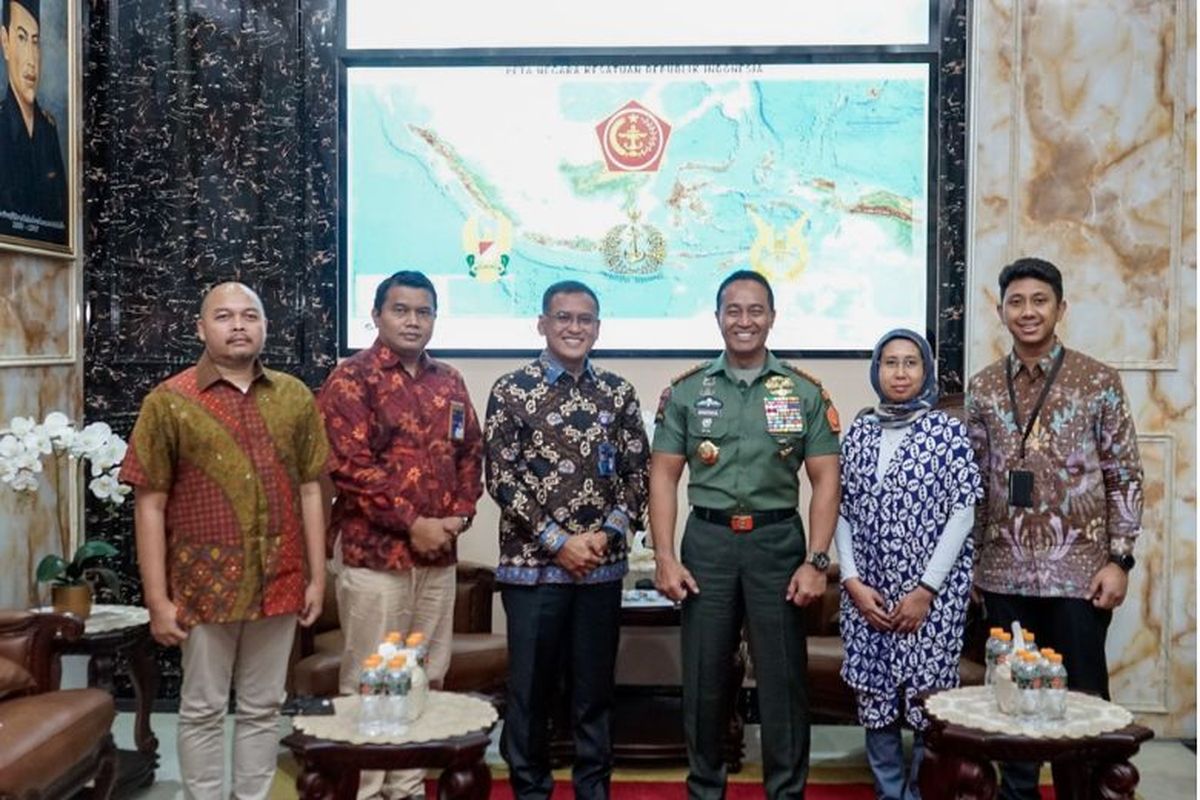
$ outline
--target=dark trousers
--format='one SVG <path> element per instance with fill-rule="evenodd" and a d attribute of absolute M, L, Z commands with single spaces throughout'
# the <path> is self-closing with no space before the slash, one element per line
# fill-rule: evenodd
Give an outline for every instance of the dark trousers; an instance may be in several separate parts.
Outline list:
<path fill-rule="evenodd" d="M 690 595 L 683 604 L 681 633 L 684 722 L 689 756 L 688 797 L 716 800 L 725 796 L 726 770 L 721 748 L 732 702 L 728 683 L 744 620 L 748 629 L 759 703 L 764 779 L 764 787 L 770 800 L 803 798 L 810 752 L 804 614 L 784 597 L 791 576 L 804 560 L 805 540 L 796 518 L 740 534 L 691 516 L 682 541 L 682 561 L 699 584 L 699 595 Z"/>
<path fill-rule="evenodd" d="M 1019 620 L 1023 629 L 1033 631 L 1038 648 L 1049 647 L 1061 654 L 1068 673 L 1068 687 L 1074 690 L 1091 693 L 1109 700 L 1108 671 L 1104 644 L 1113 612 L 1095 608 L 1089 600 L 1074 598 L 1049 598 L 999 594 L 984 591 L 985 612 L 988 625 L 1010 629 L 1013 620 Z M 1036 787 L 1041 764 L 1029 762 L 1001 764 L 1000 800 L 1037 800 L 1040 796 Z"/>
<path fill-rule="evenodd" d="M 571 699 L 570 704 L 575 753 L 572 775 L 575 796 L 584 800 L 608 799 L 612 766 L 611 719 L 614 702 L 614 669 L 620 631 L 621 581 L 590 585 L 545 584 L 534 586 L 504 585 L 500 591 L 507 618 L 509 669 L 507 704 L 500 745 L 502 756 L 508 765 L 513 793 L 520 800 L 549 798 L 554 786 L 549 764 L 549 722 L 563 664 L 570 670 Z"/>

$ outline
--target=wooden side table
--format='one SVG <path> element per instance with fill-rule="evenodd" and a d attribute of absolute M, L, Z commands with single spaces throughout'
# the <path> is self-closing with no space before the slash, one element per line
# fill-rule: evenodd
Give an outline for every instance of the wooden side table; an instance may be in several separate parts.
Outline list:
<path fill-rule="evenodd" d="M 150 728 L 150 714 L 157 689 L 158 675 L 154 660 L 154 643 L 149 632 L 148 614 L 144 608 L 135 606 L 96 604 L 85 624 L 85 634 L 76 641 L 63 643 L 61 653 L 88 656 L 88 685 L 111 693 L 115 693 L 114 676 L 117 670 L 127 671 L 135 692 L 134 751 L 118 749 L 117 774 L 113 798 L 125 797 L 139 788 L 153 784 L 158 762 L 158 741 Z"/>
<path fill-rule="evenodd" d="M 296 784 L 301 800 L 355 800 L 362 770 L 394 770 L 414 768 L 441 768 L 438 796 L 443 800 L 485 800 L 490 796 L 491 776 L 484 758 L 497 717 L 495 711 L 483 697 L 433 691 L 424 716 L 412 724 L 414 728 L 429 720 L 434 728 L 426 727 L 424 732 L 441 738 L 402 743 L 368 740 L 355 742 L 354 721 L 357 717 L 358 697 L 334 698 L 335 715 L 330 717 L 296 718 L 296 725 L 304 718 L 308 723 L 283 739 L 282 743 L 294 753 L 302 768 Z M 457 730 L 468 730 L 463 734 L 447 735 Z"/>
<path fill-rule="evenodd" d="M 1057 800 L 1134 800 L 1139 774 L 1129 760 L 1153 734 L 1150 729 L 1134 724 L 1102 734 L 1072 738 L 1033 737 L 992 732 L 944 721 L 928 713 L 929 726 L 925 733 L 925 756 L 921 765 L 919 778 L 922 797 L 926 800 L 993 800 L 997 795 L 997 774 L 992 762 L 1051 762 Z"/>
<path fill-rule="evenodd" d="M 491 784 L 490 772 L 483 759 L 490 741 L 488 732 L 477 732 L 444 740 L 407 744 L 360 744 L 322 739 L 300 733 L 292 733 L 281 741 L 294 753 L 302 768 L 296 784 L 301 800 L 354 800 L 358 790 L 360 771 L 365 770 L 393 770 L 411 768 L 442 768 L 438 797 L 447 800 L 485 800 L 489 797 Z"/>

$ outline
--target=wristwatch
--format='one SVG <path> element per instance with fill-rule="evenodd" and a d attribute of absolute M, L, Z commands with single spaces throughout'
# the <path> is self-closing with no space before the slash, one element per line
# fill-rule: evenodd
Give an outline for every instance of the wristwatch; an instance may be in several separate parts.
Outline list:
<path fill-rule="evenodd" d="M 460 534 L 466 532 L 471 526 L 473 521 L 472 517 L 465 515 L 461 515 L 460 517 L 462 524 L 459 532 Z"/>
<path fill-rule="evenodd" d="M 811 553 L 807 563 L 811 564 L 818 572 L 825 573 L 829 568 L 831 563 L 828 553 L 823 551 L 816 551 Z"/>
<path fill-rule="evenodd" d="M 1132 554 L 1126 553 L 1124 554 L 1110 553 L 1108 562 L 1116 564 L 1125 572 L 1128 573 L 1133 569 L 1136 563 L 1136 559 Z"/>

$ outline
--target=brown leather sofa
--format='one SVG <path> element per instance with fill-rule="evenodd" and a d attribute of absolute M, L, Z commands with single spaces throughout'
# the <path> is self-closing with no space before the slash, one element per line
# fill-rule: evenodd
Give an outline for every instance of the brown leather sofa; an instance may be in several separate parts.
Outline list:
<path fill-rule="evenodd" d="M 488 695 L 499 702 L 503 699 L 508 664 L 506 637 L 492 632 L 492 606 L 495 589 L 494 570 L 483 565 L 463 562 L 458 564 L 451 660 L 443 685 L 446 691 L 475 692 Z M 298 659 L 291 671 L 290 689 L 297 695 L 333 696 L 338 694 L 338 673 L 345 640 L 340 627 L 333 575 L 326 582 L 327 589 L 322 615 L 312 627 L 301 630 Z"/>
<path fill-rule="evenodd" d="M 840 576 L 836 564 L 829 569 L 826 591 L 820 600 L 808 608 L 808 666 L 810 713 L 813 722 L 832 724 L 857 724 L 857 708 L 854 693 L 842 680 L 840 672 L 844 658 L 843 646 L 838 625 L 840 613 Z M 960 664 L 960 678 L 963 685 L 978 685 L 983 683 L 985 670 L 983 662 L 983 643 L 986 637 L 979 607 L 972 605 L 968 613 L 966 640 Z"/>
<path fill-rule="evenodd" d="M 110 729 L 116 713 L 112 696 L 96 688 L 58 690 L 60 660 L 56 647 L 59 642 L 75 640 L 84 634 L 81 620 L 61 615 L 0 610 L 0 799 L 23 798 L 42 800 L 71 797 L 95 781 L 89 795 L 97 800 L 108 800 L 116 777 L 116 752 Z"/>

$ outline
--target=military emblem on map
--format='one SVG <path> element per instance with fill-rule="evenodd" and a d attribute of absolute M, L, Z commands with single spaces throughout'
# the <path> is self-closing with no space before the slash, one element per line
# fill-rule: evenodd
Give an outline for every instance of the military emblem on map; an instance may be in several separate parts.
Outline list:
<path fill-rule="evenodd" d="M 595 129 L 598 136 L 608 170 L 614 172 L 657 171 L 671 130 L 670 125 L 651 111 L 635 101 L 630 101 L 597 125 Z"/>
<path fill-rule="evenodd" d="M 699 459 L 706 465 L 713 465 L 719 460 L 720 449 L 715 443 L 710 440 L 704 440 L 699 445 L 696 452 Z"/>
<path fill-rule="evenodd" d="M 651 276 L 660 273 L 667 251 L 665 238 L 659 230 L 651 225 L 639 222 L 640 212 L 632 211 L 629 215 L 630 221 L 610 228 L 602 240 L 601 247 L 608 270 L 616 275 L 635 276 Z"/>
<path fill-rule="evenodd" d="M 505 275 L 509 264 L 512 233 L 512 223 L 503 215 L 497 212 L 486 211 L 472 214 L 463 225 L 461 238 L 464 257 L 470 276 L 486 283 L 494 282 Z"/>
<path fill-rule="evenodd" d="M 784 397 L 790 394 L 794 386 L 794 382 L 789 378 L 779 375 L 773 375 L 766 380 L 764 384 L 769 393 L 777 397 Z"/>
<path fill-rule="evenodd" d="M 807 267 L 809 259 L 809 250 L 806 233 L 808 218 L 806 214 L 802 214 L 781 233 L 777 231 L 775 226 L 763 219 L 753 209 L 747 209 L 747 213 L 755 227 L 756 237 L 751 245 L 748 260 L 753 269 L 771 280 L 793 280 L 799 277 Z"/>

